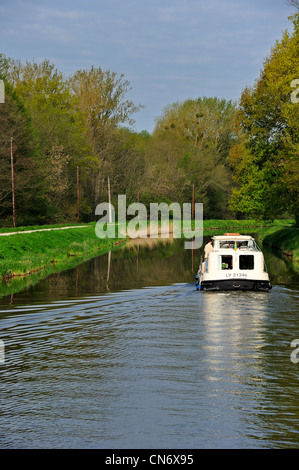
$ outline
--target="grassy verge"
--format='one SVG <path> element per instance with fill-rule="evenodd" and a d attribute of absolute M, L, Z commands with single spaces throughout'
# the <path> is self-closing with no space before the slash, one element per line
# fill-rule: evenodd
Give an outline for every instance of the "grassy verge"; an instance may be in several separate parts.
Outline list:
<path fill-rule="evenodd" d="M 46 276 L 47 269 L 55 267 L 55 271 L 67 269 L 71 265 L 72 267 L 81 262 L 109 251 L 113 247 L 125 241 L 110 238 L 100 239 L 95 236 L 95 222 L 79 228 L 70 228 L 66 230 L 40 231 L 33 233 L 21 233 L 30 230 L 37 230 L 62 227 L 60 226 L 47 226 L 19 227 L 16 235 L 0 236 L 0 280 L 6 280 L 17 277 L 22 277 L 43 271 Z M 265 228 L 261 223 L 253 220 L 204 220 L 203 225 L 204 231 L 245 231 L 252 232 L 257 230 L 262 232 L 266 230 L 267 235 L 282 230 L 293 229 L 290 221 L 276 221 Z M 12 228 L 0 229 L 0 233 L 11 232 L 17 230 Z M 292 251 L 295 260 L 298 260 L 298 247 Z M 272 246 L 279 244 L 276 238 Z M 283 232 L 282 241 L 285 235 Z"/>
<path fill-rule="evenodd" d="M 269 227 L 273 227 L 273 230 L 277 230 L 278 227 L 282 227 L 287 225 L 291 225 L 294 221 L 290 220 L 276 220 L 272 223 L 268 223 L 254 220 L 203 220 L 203 230 L 237 230 L 246 229 L 248 230 L 258 228 Z"/>
<path fill-rule="evenodd" d="M 83 228 L 71 228 L 67 230 L 63 230 L 29 233 L 22 233 L 22 231 L 14 235 L 4 236 L 0 236 L 0 279 L 5 280 L 18 276 L 23 276 L 47 269 L 50 266 L 60 267 L 64 270 L 71 260 L 77 260 L 77 264 L 82 260 L 90 259 L 107 251 L 121 242 L 121 240 L 111 239 L 98 239 L 95 234 L 94 226 L 90 225 Z"/>
<path fill-rule="evenodd" d="M 96 224 L 93 222 L 86 224 L 85 223 L 79 224 L 74 223 L 72 224 L 62 224 L 50 225 L 46 225 L 38 226 L 40 225 L 30 226 L 22 226 L 14 228 L 12 227 L 0 227 L 0 234 L 3 233 L 21 232 L 35 230 L 42 230 L 54 228 L 70 227 L 81 226 L 93 226 Z"/>
<path fill-rule="evenodd" d="M 299 228 L 293 225 L 293 226 L 282 227 L 275 231 L 270 229 L 264 231 L 261 235 L 262 240 L 264 245 L 276 250 L 278 250 L 285 255 L 292 259 L 294 270 L 299 273 Z"/>

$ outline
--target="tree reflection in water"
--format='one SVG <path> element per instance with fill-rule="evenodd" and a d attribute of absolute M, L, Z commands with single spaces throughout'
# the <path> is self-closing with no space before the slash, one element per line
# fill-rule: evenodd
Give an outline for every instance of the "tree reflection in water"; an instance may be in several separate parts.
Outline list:
<path fill-rule="evenodd" d="M 35 297 L 40 300 L 46 301 L 51 300 L 117 291 L 178 283 L 193 283 L 203 249 L 195 250 L 185 250 L 184 245 L 184 239 L 140 238 L 126 242 L 127 244 L 118 249 L 92 259 L 59 273 L 43 272 L 27 277 L 14 279 L 7 283 L 0 284 L 1 304 L 14 304 L 19 298 L 31 300 Z M 292 261 L 278 253 L 274 253 L 263 247 L 266 263 L 270 276 L 272 284 L 294 285 L 298 284 L 298 276 L 292 268 Z M 205 240 L 208 236 L 204 238 L 203 247 Z"/>

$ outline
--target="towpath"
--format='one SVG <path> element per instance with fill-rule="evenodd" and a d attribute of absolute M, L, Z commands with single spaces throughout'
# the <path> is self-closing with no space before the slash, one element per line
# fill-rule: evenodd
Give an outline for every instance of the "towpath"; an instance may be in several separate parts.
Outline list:
<path fill-rule="evenodd" d="M 43 229 L 27 230 L 22 231 L 10 232 L 0 233 L 0 236 L 7 236 L 11 235 L 28 233 L 39 232 L 47 231 L 62 230 L 72 229 L 76 228 L 80 228 L 89 227 L 86 225 L 82 225 L 84 226 L 75 225 L 77 226 L 59 227 Z"/>

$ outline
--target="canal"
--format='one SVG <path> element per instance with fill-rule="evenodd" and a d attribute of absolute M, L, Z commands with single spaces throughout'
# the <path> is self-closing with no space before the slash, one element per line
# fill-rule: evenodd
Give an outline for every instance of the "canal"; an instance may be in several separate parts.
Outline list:
<path fill-rule="evenodd" d="M 201 292 L 195 290 L 194 275 L 199 263 L 199 251 L 185 250 L 181 240 L 140 240 L 69 270 L 52 275 L 14 294 L 0 297 L 0 337 L 3 347 L 3 359 L 0 365 L 1 383 L 1 419 L 0 448 L 31 448 L 176 449 L 214 448 L 297 448 L 299 444 L 299 364 L 292 342 L 299 338 L 299 297 L 298 278 L 289 260 L 271 252 L 264 251 L 273 289 L 269 292 Z"/>

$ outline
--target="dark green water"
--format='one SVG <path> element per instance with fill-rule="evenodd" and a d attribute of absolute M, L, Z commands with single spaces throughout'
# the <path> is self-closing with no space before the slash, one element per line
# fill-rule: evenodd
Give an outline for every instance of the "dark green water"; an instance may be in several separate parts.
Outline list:
<path fill-rule="evenodd" d="M 0 338 L 5 344 L 5 362 L 0 364 L 1 382 L 1 419 L 0 448 L 190 448 L 299 448 L 299 365 L 291 361 L 291 342 L 299 337 L 299 296 L 298 279 L 287 259 L 265 252 L 273 288 L 270 293 L 239 292 L 199 292 L 195 290 L 194 277 L 199 261 L 199 253 L 185 250 L 181 241 L 133 244 L 85 263 L 74 269 L 53 275 L 18 293 L 0 298 Z"/>

